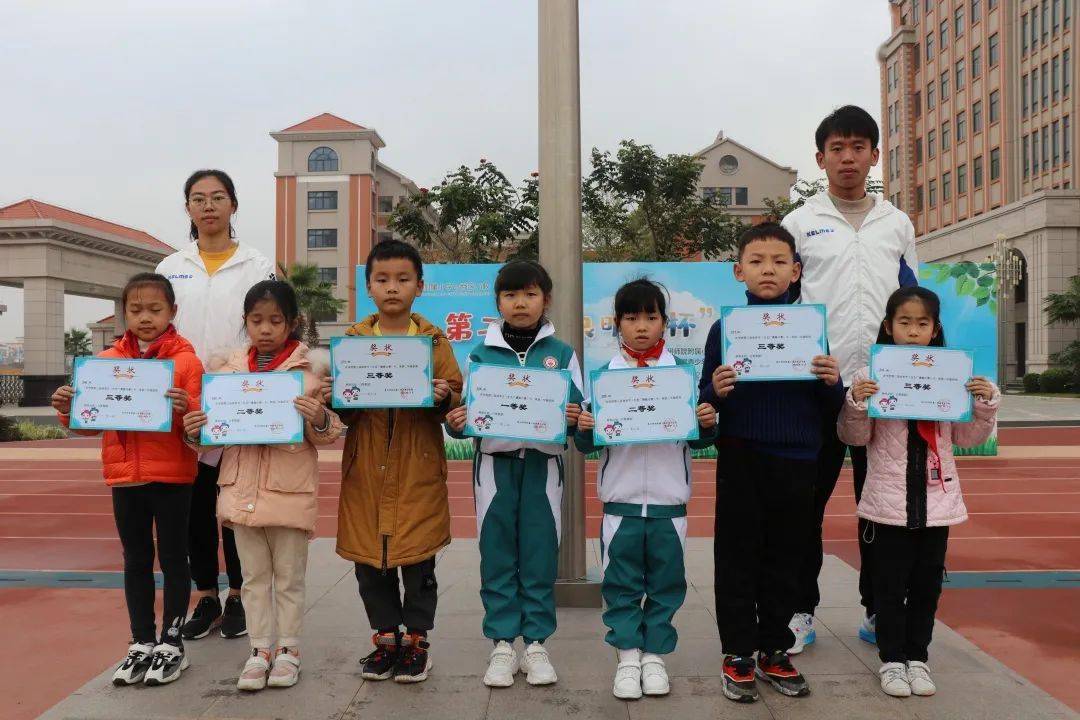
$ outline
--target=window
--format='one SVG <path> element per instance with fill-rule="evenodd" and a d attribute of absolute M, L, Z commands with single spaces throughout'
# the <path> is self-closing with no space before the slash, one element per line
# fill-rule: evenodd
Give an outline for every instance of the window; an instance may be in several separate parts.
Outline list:
<path fill-rule="evenodd" d="M 932 31 L 926 35 L 925 50 L 926 48 L 926 59 L 929 63 L 933 58 L 933 54 L 934 50 L 933 47 L 934 39 L 934 35 Z"/>
<path fill-rule="evenodd" d="M 710 201 L 715 199 L 717 189 L 718 188 L 714 187 L 707 186 L 702 188 L 702 196 L 704 200 Z"/>
<path fill-rule="evenodd" d="M 973 185 L 976 190 L 983 186 L 983 159 L 981 155 L 973 159 Z"/>
<path fill-rule="evenodd" d="M 963 164 L 957 167 L 957 195 L 963 195 L 967 193 L 967 164 Z"/>
<path fill-rule="evenodd" d="M 927 134 L 927 158 L 930 159 L 934 158 L 936 154 L 936 130 L 929 130 Z"/>
<path fill-rule="evenodd" d="M 1052 5 L 1052 30 L 1054 34 L 1057 34 L 1059 30 L 1059 12 L 1060 0 L 1053 0 Z M 1071 0 L 1066 0 L 1066 6 L 1070 1 Z"/>
<path fill-rule="evenodd" d="M 1059 121 L 1054 121 L 1052 125 L 1052 163 L 1054 167 L 1058 167 L 1060 164 L 1060 125 Z"/>
<path fill-rule="evenodd" d="M 998 5 L 998 0 L 989 0 L 988 5 L 988 10 L 991 10 L 995 9 Z"/>
<path fill-rule="evenodd" d="M 1031 84 L 1030 91 L 1032 115 L 1036 114 L 1038 111 L 1038 65 L 1032 69 L 1031 76 Z"/>
<path fill-rule="evenodd" d="M 954 39 L 959 38 L 963 35 L 964 25 L 964 10 L 963 6 L 959 6 L 955 11 L 954 18 Z"/>
<path fill-rule="evenodd" d="M 1062 119 L 1063 139 L 1063 160 L 1066 164 L 1070 162 L 1071 137 L 1070 132 L 1070 116 L 1066 116 Z M 1069 5 L 1066 2 L 1066 7 Z"/>
<path fill-rule="evenodd" d="M 919 0 L 911 0 L 911 20 L 912 24 L 917 24 L 919 21 Z"/>
<path fill-rule="evenodd" d="M 988 44 L 988 63 L 989 67 L 996 67 L 999 60 L 999 33 L 995 33 L 989 37 Z"/>
<path fill-rule="evenodd" d="M 990 153 L 990 178 L 991 182 L 998 180 L 1000 177 L 1001 163 L 1000 152 L 1000 148 L 993 148 Z"/>
<path fill-rule="evenodd" d="M 936 106 L 935 98 L 935 94 L 934 83 L 930 83 L 927 87 L 926 97 L 927 109 L 928 111 L 932 109 Z"/>
<path fill-rule="evenodd" d="M 937 182 L 934 178 L 928 181 L 928 206 L 932 209 L 936 207 L 937 201 Z"/>
<path fill-rule="evenodd" d="M 312 151 L 309 155 L 308 160 L 308 172 L 327 172 L 338 171 L 339 167 L 337 153 L 329 147 L 321 146 Z"/>
<path fill-rule="evenodd" d="M 337 191 L 308 191 L 308 210 L 337 210 Z"/>
<path fill-rule="evenodd" d="M 378 212 L 384 214 L 393 212 L 393 196 L 378 196 Z"/>
<path fill-rule="evenodd" d="M 335 267 L 330 268 L 324 267 L 319 267 L 317 270 L 317 280 L 320 282 L 328 283 L 332 285 L 337 285 L 337 268 Z"/>
<path fill-rule="evenodd" d="M 940 99 L 943 101 L 947 100 L 949 96 L 949 72 L 947 71 L 941 74 L 940 79 Z"/>
<path fill-rule="evenodd" d="M 1022 156 L 1023 176 L 1025 179 L 1029 177 L 1031 168 L 1029 150 L 1029 137 L 1025 134 L 1022 139 Z"/>
<path fill-rule="evenodd" d="M 1050 165 L 1049 161 L 1050 157 L 1049 126 L 1043 126 L 1042 131 L 1041 149 L 1042 165 L 1044 171 L 1049 169 Z"/>
<path fill-rule="evenodd" d="M 1064 49 L 1062 57 L 1062 65 L 1063 85 L 1062 94 L 1064 98 L 1070 97 L 1071 81 L 1070 49 Z"/>
<path fill-rule="evenodd" d="M 1039 133 L 1036 129 L 1031 135 L 1031 153 L 1032 171 L 1034 175 L 1038 175 L 1040 171 L 1039 154 Z"/>
<path fill-rule="evenodd" d="M 955 90 L 958 92 L 964 88 L 966 84 L 966 73 L 965 62 L 963 58 L 961 58 L 956 62 L 955 71 Z"/>
<path fill-rule="evenodd" d="M 914 118 L 919 119 L 922 114 L 922 96 L 921 92 L 917 91 L 913 93 L 912 104 L 914 111 Z"/>
<path fill-rule="evenodd" d="M 948 20 L 943 20 L 940 24 L 939 30 L 940 44 L 940 50 L 944 51 L 948 45 Z"/>
<path fill-rule="evenodd" d="M 1043 0 L 1042 5 L 1041 31 L 1043 44 L 1047 43 L 1049 36 L 1049 0 Z"/>
<path fill-rule="evenodd" d="M 916 187 L 915 196 L 915 206 L 916 212 L 922 212 L 924 205 L 924 201 L 923 186 L 920 185 Z"/>
<path fill-rule="evenodd" d="M 916 72 L 920 69 L 921 65 L 921 57 L 920 48 L 918 42 L 914 46 L 914 51 L 912 56 L 913 68 Z"/>
<path fill-rule="evenodd" d="M 732 202 L 732 187 L 721 187 L 719 190 L 719 200 L 722 205 L 727 206 L 731 206 Z"/>
<path fill-rule="evenodd" d="M 982 106 L 982 101 L 976 101 L 972 106 L 972 113 L 973 133 L 977 134 L 982 131 L 983 127 Z"/>
<path fill-rule="evenodd" d="M 309 229 L 307 232 L 307 247 L 310 249 L 337 248 L 337 229 Z"/>
<path fill-rule="evenodd" d="M 1042 104 L 1044 108 L 1048 105 L 1049 95 L 1049 80 L 1048 63 L 1043 62 L 1041 70 L 1041 88 Z"/>
<path fill-rule="evenodd" d="M 1051 75 L 1052 79 L 1051 83 L 1052 87 L 1052 98 L 1055 103 L 1060 99 L 1060 76 L 1059 57 L 1055 56 L 1052 60 L 1051 69 Z"/>
<path fill-rule="evenodd" d="M 748 187 L 735 187 L 735 206 L 744 206 L 748 205 Z"/>
<path fill-rule="evenodd" d="M 942 152 L 949 150 L 951 143 L 951 131 L 949 122 L 945 121 L 942 125 L 941 130 L 941 148 Z"/>
<path fill-rule="evenodd" d="M 922 138 L 916 138 L 914 146 L 914 159 L 916 165 L 920 165 L 923 160 L 923 142 Z"/>
<path fill-rule="evenodd" d="M 962 142 L 966 139 L 966 113 L 962 111 L 957 114 L 955 122 L 956 136 L 956 141 L 958 144 Z"/>
<path fill-rule="evenodd" d="M 1026 74 L 1022 76 L 1021 83 L 1021 91 L 1022 101 L 1021 105 L 1022 113 L 1022 117 L 1027 117 L 1029 109 L 1029 75 Z"/>
<path fill-rule="evenodd" d="M 980 18 L 981 12 L 981 0 L 971 0 L 971 21 L 973 25 L 978 22 Z"/>
<path fill-rule="evenodd" d="M 942 176 L 942 202 L 947 203 L 951 201 L 951 192 L 952 188 L 951 173 L 946 171 Z"/>
<path fill-rule="evenodd" d="M 981 63 L 982 55 L 981 46 L 977 46 L 971 50 L 971 75 L 972 79 L 977 79 L 981 74 Z"/>
<path fill-rule="evenodd" d="M 1000 119 L 1000 90 L 995 90 L 990 93 L 989 100 L 989 120 L 990 124 L 997 123 Z"/>
<path fill-rule="evenodd" d="M 1021 42 L 1022 46 L 1022 55 L 1026 55 L 1028 51 L 1028 16 L 1025 12 L 1022 16 Z"/>
<path fill-rule="evenodd" d="M 1063 6 L 1062 21 L 1062 25 L 1065 30 L 1069 28 L 1071 16 L 1071 12 L 1072 2 L 1066 1 Z"/>
<path fill-rule="evenodd" d="M 1035 50 L 1038 40 L 1038 8 L 1037 3 L 1033 5 L 1031 11 L 1030 34 L 1030 45 L 1033 52 Z"/>

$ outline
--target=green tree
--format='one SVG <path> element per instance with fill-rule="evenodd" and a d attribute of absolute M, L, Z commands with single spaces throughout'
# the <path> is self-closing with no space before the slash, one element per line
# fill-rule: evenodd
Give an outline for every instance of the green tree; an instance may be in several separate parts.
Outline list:
<path fill-rule="evenodd" d="M 65 355 L 73 358 L 75 357 L 91 355 L 92 351 L 91 341 L 88 331 L 77 328 L 72 328 L 64 334 L 64 341 Z"/>
<path fill-rule="evenodd" d="M 471 169 L 463 165 L 446 175 L 439 185 L 431 189 L 423 188 L 396 206 L 389 222 L 389 228 L 410 240 L 434 259 L 450 262 L 489 262 L 502 260 L 513 251 L 529 255 L 536 242 L 535 233 L 538 221 L 538 174 L 534 173 L 519 187 L 514 187 L 503 173 L 491 162 L 481 159 L 477 167 Z"/>
<path fill-rule="evenodd" d="M 623 139 L 615 155 L 592 148 L 592 170 L 583 183 L 582 204 L 585 221 L 585 247 L 599 256 L 626 256 L 629 260 L 676 261 L 700 252 L 709 257 L 714 257 L 732 249 L 743 224 L 728 214 L 717 196 L 701 196 L 697 186 L 704 165 L 694 156 L 677 154 L 661 156 L 649 145 Z"/>
<path fill-rule="evenodd" d="M 1049 293 L 1044 300 L 1044 311 L 1047 317 L 1048 324 L 1058 323 L 1065 324 L 1073 324 L 1080 320 L 1080 276 L 1073 276 L 1070 280 L 1067 289 L 1061 293 Z M 1080 341 L 1073 341 L 1060 351 L 1050 356 L 1051 362 L 1067 367 L 1072 371 L 1074 377 L 1073 388 L 1080 387 Z"/>
<path fill-rule="evenodd" d="M 317 347 L 320 340 L 317 327 L 317 320 L 324 318 L 335 318 L 345 306 L 347 302 L 334 296 L 334 286 L 330 283 L 320 280 L 318 276 L 318 267 L 313 264 L 296 263 L 289 268 L 279 264 L 282 278 L 290 283 L 296 293 L 301 315 L 304 341 L 311 348 Z"/>
<path fill-rule="evenodd" d="M 795 197 L 765 199 L 764 203 L 767 209 L 766 219 L 773 222 L 780 222 L 788 214 L 803 205 L 811 197 L 828 190 L 828 182 L 826 178 L 818 178 L 812 181 L 800 178 L 792 188 Z M 882 193 L 884 188 L 882 181 L 867 176 L 865 187 L 867 193 L 876 194 Z"/>

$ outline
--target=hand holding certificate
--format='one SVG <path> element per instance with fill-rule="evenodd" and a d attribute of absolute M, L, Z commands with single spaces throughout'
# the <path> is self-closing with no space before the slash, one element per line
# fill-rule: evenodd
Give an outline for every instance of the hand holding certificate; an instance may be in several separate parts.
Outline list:
<path fill-rule="evenodd" d="M 819 377 L 813 371 L 813 358 L 827 354 L 827 339 L 825 305 L 753 305 L 722 308 L 722 364 L 733 367 L 738 381 L 787 380 L 813 380 Z"/>
<path fill-rule="evenodd" d="M 470 368 L 466 398 L 466 417 L 464 435 L 476 437 L 491 437 L 560 444 L 566 441 L 566 421 L 571 379 L 569 370 L 549 370 L 485 364 L 473 364 Z"/>
<path fill-rule="evenodd" d="M 918 345 L 875 345 L 871 348 L 870 363 L 870 377 L 878 385 L 878 392 L 867 399 L 869 417 L 876 418 L 969 422 L 972 416 L 972 396 L 967 386 L 972 377 L 973 355 L 970 351 Z"/>
<path fill-rule="evenodd" d="M 435 403 L 432 374 L 433 362 L 432 337 L 424 335 L 411 336 L 352 336 L 331 338 L 332 400 L 333 408 L 433 407 Z"/>
<path fill-rule="evenodd" d="M 303 373 L 298 371 L 242 373 L 203 375 L 202 407 L 207 419 L 200 432 L 200 442 L 205 445 L 288 444 L 302 442 L 304 435 L 304 420 L 294 404 L 295 399 L 304 394 Z"/>
<path fill-rule="evenodd" d="M 611 445 L 685 440 L 696 440 L 700 436 L 696 402 L 697 379 L 694 368 L 688 365 L 593 371 L 591 375 L 593 427 L 594 442 L 598 445 Z"/>
<path fill-rule="evenodd" d="M 80 357 L 75 359 L 73 387 L 74 391 L 70 412 L 70 428 L 77 430 L 112 430 L 166 432 L 172 430 L 173 401 L 167 394 L 173 386 L 174 366 L 172 360 L 145 360 L 141 359 Z"/>

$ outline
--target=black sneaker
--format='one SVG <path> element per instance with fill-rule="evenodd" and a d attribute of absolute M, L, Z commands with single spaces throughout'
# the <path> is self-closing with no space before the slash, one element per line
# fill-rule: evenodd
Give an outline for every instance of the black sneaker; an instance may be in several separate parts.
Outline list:
<path fill-rule="evenodd" d="M 425 635 L 417 633 L 405 635 L 402 639 L 402 647 L 397 663 L 394 668 L 394 681 L 400 683 L 416 683 L 426 680 L 431 666 L 431 660 L 428 650 L 430 646 Z"/>
<path fill-rule="evenodd" d="M 401 651 L 401 644 L 400 635 L 396 633 L 377 633 L 372 636 L 372 640 L 375 645 L 375 650 L 360 661 L 363 665 L 362 670 L 362 677 L 369 680 L 384 680 L 392 677 Z"/>
<path fill-rule="evenodd" d="M 804 677 L 793 667 L 787 652 L 780 650 L 769 652 L 759 652 L 756 671 L 758 676 L 768 681 L 776 690 L 785 695 L 795 697 L 802 697 L 810 694 L 810 689 Z"/>
<path fill-rule="evenodd" d="M 726 655 L 723 662 L 722 671 L 722 692 L 727 698 L 740 703 L 751 703 L 756 701 L 759 697 L 755 681 L 753 657 L 743 656 Z"/>
<path fill-rule="evenodd" d="M 240 597 L 235 595 L 229 595 L 226 600 L 221 620 L 220 636 L 229 639 L 240 637 L 247 634 L 246 619 L 245 611 Z"/>
<path fill-rule="evenodd" d="M 127 655 L 122 663 L 117 667 L 112 680 L 113 684 L 118 686 L 131 685 L 143 682 L 146 672 L 150 668 L 155 645 L 152 641 L 148 643 L 140 643 L 132 641 Z"/>
<path fill-rule="evenodd" d="M 145 674 L 144 684 L 148 686 L 157 686 L 170 683 L 179 678 L 182 671 L 188 667 L 189 663 L 184 647 L 172 644 L 168 642 L 162 642 L 154 648 L 151 664 Z"/>
<path fill-rule="evenodd" d="M 191 615 L 190 619 L 183 625 L 181 632 L 183 638 L 187 640 L 201 639 L 207 636 L 210 632 L 220 621 L 222 610 L 220 602 L 216 597 L 204 596 L 197 604 Z"/>

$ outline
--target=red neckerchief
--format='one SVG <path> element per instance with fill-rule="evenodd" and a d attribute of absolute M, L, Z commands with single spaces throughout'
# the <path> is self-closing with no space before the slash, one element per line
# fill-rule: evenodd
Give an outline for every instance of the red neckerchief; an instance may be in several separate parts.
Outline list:
<path fill-rule="evenodd" d="M 281 351 L 266 365 L 261 369 L 258 368 L 257 357 L 258 353 L 257 348 L 253 345 L 249 348 L 248 355 L 248 367 L 250 372 L 267 372 L 275 370 L 285 362 L 292 354 L 299 345 L 299 341 L 295 340 L 288 340 Z"/>
<path fill-rule="evenodd" d="M 178 332 L 171 323 L 163 333 L 150 344 L 145 351 L 140 350 L 138 339 L 130 329 L 125 332 L 120 344 L 123 351 L 127 353 L 129 357 L 147 359 L 156 358 L 164 346 L 178 337 Z"/>
<path fill-rule="evenodd" d="M 653 347 L 643 351 L 635 351 L 622 342 L 621 350 L 630 358 L 637 361 L 637 367 L 649 367 L 647 360 L 659 360 L 665 347 L 665 341 L 662 337 Z"/>
<path fill-rule="evenodd" d="M 947 492 L 941 472 L 941 466 L 937 443 L 937 422 L 931 421 L 917 421 L 917 429 L 919 434 L 927 444 L 929 451 L 927 459 L 928 471 L 932 483 L 935 470 L 937 473 L 937 479 L 942 488 L 943 492 Z"/>

